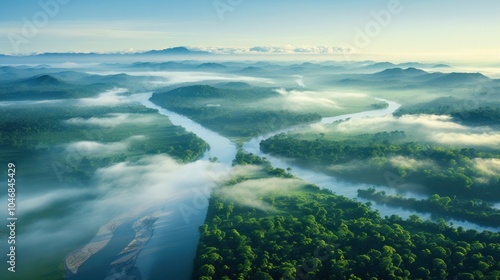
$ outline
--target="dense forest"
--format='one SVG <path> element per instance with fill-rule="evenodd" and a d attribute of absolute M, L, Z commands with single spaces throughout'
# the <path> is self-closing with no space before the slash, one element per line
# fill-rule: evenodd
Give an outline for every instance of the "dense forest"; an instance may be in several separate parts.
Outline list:
<path fill-rule="evenodd" d="M 158 92 L 154 93 L 151 99 L 156 104 L 180 114 L 185 115 L 211 129 L 219 132 L 226 136 L 235 137 L 241 136 L 245 137 L 254 136 L 299 124 L 316 121 L 322 118 L 318 113 L 300 113 L 282 109 L 274 109 L 261 107 L 255 102 L 269 98 L 278 98 L 281 96 L 272 89 L 252 87 L 240 89 L 236 89 L 231 87 L 219 88 L 203 85 L 198 85 L 178 88 L 167 92 Z"/>
<path fill-rule="evenodd" d="M 427 199 L 423 200 L 419 200 L 412 198 L 405 198 L 399 195 L 388 195 L 383 191 L 377 191 L 373 188 L 366 190 L 358 189 L 358 196 L 365 199 L 371 200 L 375 202 L 405 209 L 414 210 L 421 213 L 430 213 L 434 216 L 446 219 L 467 220 L 482 226 L 500 227 L 500 210 L 494 208 L 492 204 L 478 199 L 464 200 L 457 199 L 456 197 L 440 196 L 437 194 L 432 195 Z"/>
<path fill-rule="evenodd" d="M 401 141 L 402 133 L 397 131 L 389 133 L 381 133 L 371 136 L 363 135 L 358 138 L 364 140 L 348 140 L 338 141 L 319 137 L 313 140 L 298 139 L 292 136 L 281 134 L 265 140 L 261 142 L 261 148 L 264 152 L 293 159 L 302 164 L 315 167 L 330 173 L 353 180 L 392 186 L 403 184 L 413 184 L 425 186 L 420 192 L 428 194 L 436 193 L 440 195 L 456 196 L 463 198 L 479 198 L 487 200 L 495 199 L 500 196 L 500 184 L 498 176 L 491 176 L 486 180 L 475 165 L 478 161 L 485 160 L 498 159 L 500 155 L 494 152 L 479 151 L 471 148 L 455 148 L 419 143 Z M 405 165 L 404 161 L 413 163 Z M 369 141 L 365 140 L 369 136 Z"/>
<path fill-rule="evenodd" d="M 405 221 L 397 216 L 381 218 L 377 212 L 371 211 L 367 205 L 339 196 L 306 183 L 294 188 L 289 186 L 286 179 L 281 179 L 282 186 L 269 187 L 267 194 L 257 199 L 268 208 L 253 207 L 230 198 L 227 193 L 245 185 L 259 184 L 271 175 L 267 174 L 260 177 L 240 176 L 228 182 L 214 191 L 210 201 L 206 223 L 200 227 L 201 236 L 193 272 L 193 279 L 410 279 L 498 279 L 500 275 L 500 234 L 490 232 L 479 232 L 450 227 L 442 220 L 436 223 L 422 220 L 415 215 Z M 240 155 L 235 164 L 257 164 L 265 166 L 265 161 L 251 156 Z"/>
<path fill-rule="evenodd" d="M 72 182 L 89 180 L 96 169 L 118 162 L 135 159 L 148 154 L 156 154 L 163 153 L 168 154 L 181 162 L 188 162 L 198 159 L 208 148 L 207 144 L 193 133 L 188 133 L 183 127 L 173 126 L 167 118 L 160 115 L 154 110 L 146 108 L 140 105 L 106 106 L 77 106 L 35 105 L 20 107 L 0 107 L 0 146 L 2 150 L 1 154 L 3 158 L 14 157 L 26 165 L 26 172 L 40 172 L 53 175 L 55 171 L 65 174 L 64 179 Z M 69 144 L 76 143 L 83 141 L 112 146 L 118 144 L 128 146 L 123 150 L 106 153 L 94 153 L 77 150 L 70 152 L 64 147 Z M 147 126 L 140 122 L 134 122 L 105 126 L 95 125 L 85 120 L 101 120 L 110 122 L 121 117 L 147 121 Z M 33 163 L 38 168 L 29 168 Z M 53 177 L 45 176 L 48 181 Z M 69 120 L 78 120 L 74 124 Z"/>
<path fill-rule="evenodd" d="M 428 102 L 402 106 L 402 107 L 395 112 L 395 116 L 401 116 L 407 114 L 425 114 L 446 115 L 450 115 L 457 121 L 472 125 L 499 125 L 500 115 L 500 102 L 490 101 L 481 98 L 467 99 L 461 99 L 453 97 L 442 97 Z"/>
<path fill-rule="evenodd" d="M 112 89 L 114 85 L 102 83 L 83 84 L 67 82 L 50 75 L 39 75 L 30 78 L 4 82 L 0 86 L 0 100 L 12 101 L 29 100 L 50 100 L 57 99 L 80 98 L 96 96 L 106 90 Z"/>

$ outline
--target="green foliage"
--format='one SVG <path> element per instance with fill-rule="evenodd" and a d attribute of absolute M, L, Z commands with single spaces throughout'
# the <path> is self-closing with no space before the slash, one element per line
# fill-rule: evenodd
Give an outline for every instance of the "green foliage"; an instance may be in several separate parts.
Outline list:
<path fill-rule="evenodd" d="M 451 115 L 458 121 L 474 125 L 498 125 L 500 118 L 500 102 L 496 101 L 488 100 L 484 97 L 476 96 L 472 99 L 460 99 L 453 97 L 446 97 L 438 98 L 429 102 L 403 106 L 395 112 L 396 117 L 407 114 L 426 114 L 447 115 Z"/>
<path fill-rule="evenodd" d="M 0 100 L 13 100 L 17 101 L 24 100 L 48 100 L 57 99 L 80 98 L 96 96 L 104 91 L 112 88 L 112 86 L 99 83 L 95 83 L 90 85 L 74 84 L 68 83 L 49 75 L 41 75 L 26 79 L 0 84 Z"/>
<path fill-rule="evenodd" d="M 160 92 L 154 93 L 151 99 L 154 103 L 181 114 L 185 115 L 211 129 L 219 132 L 227 136 L 236 137 L 241 136 L 245 137 L 254 136 L 299 124 L 315 121 L 321 119 L 321 115 L 314 113 L 297 113 L 282 109 L 268 108 L 267 109 L 257 103 L 265 104 L 266 98 L 280 98 L 280 95 L 271 89 L 251 87 L 247 89 L 217 88 L 202 85 L 183 87 L 166 92 Z"/>
<path fill-rule="evenodd" d="M 87 182 L 92 176 L 96 169 L 107 166 L 114 163 L 137 159 L 144 155 L 164 153 L 168 154 L 182 162 L 197 160 L 207 150 L 207 144 L 195 135 L 187 132 L 181 127 L 171 125 L 168 119 L 160 115 L 155 111 L 139 105 L 130 105 L 107 107 L 45 105 L 5 106 L 0 107 L 0 158 L 15 160 L 24 171 L 25 177 L 37 181 L 37 185 L 43 182 L 51 186 L 56 182 L 73 184 Z M 104 154 L 98 153 L 89 153 L 77 151 L 68 152 L 64 145 L 81 141 L 96 142 L 103 144 L 126 143 L 125 149 Z M 67 120 L 75 118 L 81 120 L 112 119 L 114 114 L 125 114 L 132 118 L 142 118 L 145 122 L 117 124 L 113 126 L 102 126 L 90 124 L 80 124 L 68 123 Z M 132 136 L 143 136 L 136 140 L 130 140 Z"/>
<path fill-rule="evenodd" d="M 396 207 L 400 207 L 406 209 L 415 210 L 422 213 L 431 213 L 435 216 L 446 218 L 451 218 L 459 220 L 466 220 L 480 225 L 496 227 L 500 224 L 500 210 L 495 209 L 491 204 L 480 200 L 460 200 L 455 197 L 451 198 L 447 196 L 440 197 L 437 193 L 425 200 L 417 200 L 413 198 L 405 198 L 398 195 L 389 196 L 383 191 L 378 192 L 373 188 L 366 190 L 358 190 L 358 196 L 362 198 L 372 200 L 378 203 L 385 204 Z"/>
<path fill-rule="evenodd" d="M 146 137 L 142 140 L 133 142 L 125 153 L 127 156 L 166 153 L 184 162 L 192 161 L 200 157 L 207 148 L 207 144 L 193 133 L 186 132 L 184 128 L 172 125 L 168 119 L 160 115 L 155 111 L 139 105 L 110 107 L 102 106 L 95 107 L 79 106 L 34 106 L 12 107 L 0 107 L 0 115 L 4 116 L 0 121 L 0 146 L 6 150 L 13 149 L 27 153 L 49 149 L 53 152 L 57 150 L 57 145 L 80 141 L 94 141 L 104 143 L 123 141 L 132 136 L 141 135 Z M 80 125 L 70 124 L 65 121 L 74 118 L 84 119 L 97 118 L 109 118 L 113 113 L 136 114 L 131 117 L 148 117 L 152 120 L 146 124 L 128 124 L 106 127 L 102 127 L 94 125 Z M 100 159 L 89 159 L 100 161 Z"/>
<path fill-rule="evenodd" d="M 479 233 L 475 231 L 452 228 L 443 223 L 424 222 L 415 215 L 405 221 L 396 216 L 381 218 L 377 212 L 370 211 L 367 206 L 313 186 L 305 185 L 300 189 L 276 191 L 261 199 L 275 210 L 267 212 L 237 203 L 222 195 L 224 189 L 235 186 L 222 186 L 212 194 L 205 224 L 200 227 L 201 236 L 193 271 L 193 279 L 205 279 L 207 268 L 215 268 L 210 276 L 214 279 L 442 279 L 459 277 L 467 280 L 471 274 L 493 279 L 500 273 L 500 234 L 489 232 Z"/>
<path fill-rule="evenodd" d="M 264 158 L 259 157 L 254 155 L 250 153 L 246 153 L 239 149 L 234 160 L 233 161 L 233 166 L 238 165 L 261 165 L 269 167 L 272 165 Z"/>
<path fill-rule="evenodd" d="M 360 140 L 346 140 L 340 141 L 325 139 L 321 136 L 313 140 L 298 139 L 293 136 L 282 134 L 269 138 L 261 142 L 260 146 L 263 151 L 275 155 L 296 159 L 299 164 L 313 165 L 317 168 L 351 180 L 368 183 L 387 184 L 393 187 L 402 183 L 422 185 L 426 187 L 422 191 L 428 194 L 436 193 L 443 195 L 490 200 L 500 196 L 500 182 L 494 178 L 488 182 L 478 179 L 481 175 L 471 159 L 482 158 L 499 158 L 500 155 L 494 152 L 487 153 L 468 148 L 461 149 L 429 145 L 411 142 L 403 142 L 405 135 L 397 131 L 389 133 L 379 133 L 371 136 L 363 135 L 359 136 Z M 399 156 L 416 161 L 428 162 L 425 164 L 410 164 L 406 166 L 395 163 L 393 159 Z"/>

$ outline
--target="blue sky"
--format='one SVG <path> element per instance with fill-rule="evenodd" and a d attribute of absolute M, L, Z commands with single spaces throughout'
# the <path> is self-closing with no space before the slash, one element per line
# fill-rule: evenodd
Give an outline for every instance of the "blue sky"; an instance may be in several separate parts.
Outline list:
<path fill-rule="evenodd" d="M 349 50 L 361 57 L 373 59 L 382 58 L 396 61 L 403 60 L 443 60 L 500 61 L 500 40 L 498 34 L 500 23 L 500 1 L 488 0 L 443 0 L 439 1 L 421 0 L 328 0 L 267 0 L 149 0 L 143 1 L 119 0 L 1 0 L 0 5 L 0 53 L 62 52 L 67 51 L 96 52 L 160 49 L 176 46 L 187 46 L 205 49 L 221 48 L 225 51 L 244 52 L 255 46 L 270 47 L 271 52 L 293 52 L 298 48 L 327 55 L 344 51 Z M 46 12 L 39 3 L 58 4 L 53 13 Z M 34 31 L 25 27 L 31 24 L 35 27 Z M 376 14 L 382 15 L 378 20 Z"/>

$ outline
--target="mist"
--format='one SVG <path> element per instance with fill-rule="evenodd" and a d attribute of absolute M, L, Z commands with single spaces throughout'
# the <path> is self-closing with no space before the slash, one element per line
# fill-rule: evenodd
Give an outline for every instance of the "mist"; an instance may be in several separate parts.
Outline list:
<path fill-rule="evenodd" d="M 118 223 L 135 218 L 142 215 L 163 209 L 169 205 L 174 206 L 190 197 L 195 193 L 201 194 L 206 206 L 212 188 L 230 177 L 230 168 L 224 164 L 212 163 L 200 160 L 189 164 L 182 164 L 165 155 L 144 156 L 136 161 L 126 161 L 103 168 L 97 170 L 88 188 L 75 188 L 70 185 L 65 187 L 51 190 L 42 195 L 23 197 L 20 215 L 24 217 L 36 217 L 29 223 L 24 223 L 23 229 L 19 234 L 19 239 L 23 241 L 19 246 L 19 251 L 24 254 L 26 262 L 35 261 L 47 256 L 47 251 L 57 255 L 71 248 L 76 249 L 86 243 L 102 226 L 111 222 Z M 62 215 L 40 216 L 40 213 L 56 211 L 57 208 L 65 211 Z M 103 227 L 97 235 L 103 236 Z M 38 186 L 43 189 L 48 186 Z M 195 208 L 199 205 L 190 205 Z M 199 215 L 203 215 L 201 210 Z"/>
<path fill-rule="evenodd" d="M 431 115 L 422 114 L 418 115 L 404 115 L 400 117 L 396 117 L 391 115 L 347 120 L 339 123 L 329 124 L 313 124 L 299 133 L 324 133 L 334 136 L 335 134 L 356 135 L 369 133 L 373 134 L 381 132 L 402 131 L 411 139 L 450 146 L 483 147 L 494 148 L 500 146 L 500 134 L 487 126 L 468 126 L 455 122 L 452 117 L 444 115 Z"/>
<path fill-rule="evenodd" d="M 273 193 L 278 193 L 281 195 L 285 195 L 287 191 L 291 191 L 296 189 L 299 187 L 304 185 L 304 181 L 297 179 L 267 178 L 266 179 L 250 180 L 239 183 L 233 186 L 223 188 L 218 191 L 222 196 L 238 204 L 262 210 L 263 211 L 271 211 L 273 210 L 271 206 L 262 200 L 262 198 L 268 196 Z"/>
<path fill-rule="evenodd" d="M 110 113 L 103 117 L 94 117 L 86 119 L 82 118 L 73 118 L 66 120 L 66 123 L 74 125 L 98 126 L 103 127 L 115 127 L 119 125 L 140 124 L 146 124 L 150 123 L 156 119 L 154 116 L 146 116 L 142 114 L 120 113 Z"/>

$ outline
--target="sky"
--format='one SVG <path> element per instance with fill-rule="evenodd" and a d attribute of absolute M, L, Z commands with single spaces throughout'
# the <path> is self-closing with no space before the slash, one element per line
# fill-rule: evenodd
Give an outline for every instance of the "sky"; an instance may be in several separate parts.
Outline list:
<path fill-rule="evenodd" d="M 146 0 L 142 1 L 118 0 L 1 0 L 0 5 L 0 54 L 20 54 L 50 52 L 117 52 L 140 51 L 181 46 L 226 53 L 320 54 L 326 56 L 352 55 L 364 59 L 399 61 L 459 61 L 500 63 L 500 37 L 498 33 L 500 25 L 500 0 L 443 0 L 439 1 L 423 0 L 271 0 Z"/>

